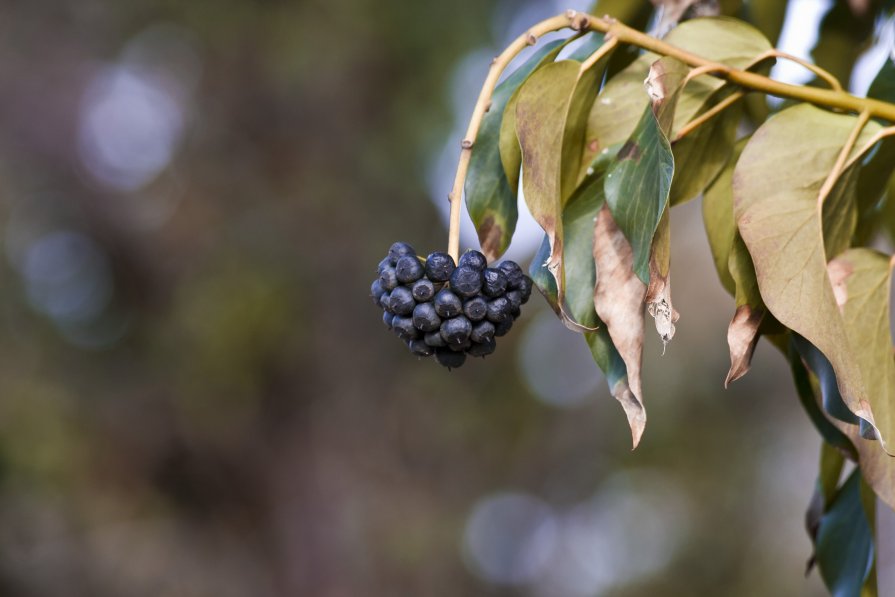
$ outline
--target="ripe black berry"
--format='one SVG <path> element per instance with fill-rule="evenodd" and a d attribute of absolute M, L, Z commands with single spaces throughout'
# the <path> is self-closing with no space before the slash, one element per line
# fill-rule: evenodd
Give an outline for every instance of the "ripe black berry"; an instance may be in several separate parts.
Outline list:
<path fill-rule="evenodd" d="M 499 337 L 503 336 L 510 331 L 514 321 L 510 316 L 503 321 L 499 323 L 495 324 L 495 331 L 494 336 Z"/>
<path fill-rule="evenodd" d="M 487 301 L 479 295 L 465 301 L 463 307 L 463 313 L 468 319 L 474 322 L 480 321 L 485 318 L 487 311 Z"/>
<path fill-rule="evenodd" d="M 526 304 L 529 299 L 532 291 L 533 282 L 528 276 L 524 276 L 519 284 L 519 289 L 522 295 L 522 304 Z"/>
<path fill-rule="evenodd" d="M 451 344 L 448 346 L 450 350 L 457 352 L 463 352 L 470 348 L 473 344 L 471 340 L 467 338 L 463 343 L 459 344 Z"/>
<path fill-rule="evenodd" d="M 388 256 L 384 258 L 379 262 L 377 271 L 380 275 L 381 274 L 383 270 L 391 266 L 392 266 L 392 264 Z"/>
<path fill-rule="evenodd" d="M 466 359 L 466 354 L 462 352 L 454 352 L 447 348 L 439 348 L 435 350 L 435 355 L 438 362 L 449 369 L 458 368 L 463 365 Z"/>
<path fill-rule="evenodd" d="M 483 272 L 482 277 L 483 281 L 482 292 L 486 297 L 496 297 L 502 295 L 506 292 L 508 281 L 506 275 L 498 269 L 494 268 L 486 268 Z"/>
<path fill-rule="evenodd" d="M 469 298 L 474 296 L 480 292 L 482 285 L 482 277 L 480 272 L 468 266 L 460 266 L 454 270 L 450 278 L 450 285 L 452 290 L 458 295 L 465 298 Z"/>
<path fill-rule="evenodd" d="M 512 261 L 505 261 L 498 264 L 498 269 L 502 271 L 507 278 L 509 289 L 518 289 L 520 282 L 525 275 L 519 265 Z"/>
<path fill-rule="evenodd" d="M 428 256 L 425 266 L 425 272 L 427 277 L 434 282 L 445 282 L 449 280 L 451 275 L 455 268 L 455 263 L 449 254 L 441 252 L 433 252 Z"/>
<path fill-rule="evenodd" d="M 387 311 L 383 311 L 383 322 L 387 328 L 391 329 L 393 327 L 393 323 L 394 315 Z"/>
<path fill-rule="evenodd" d="M 407 255 L 400 258 L 397 262 L 395 268 L 397 280 L 401 283 L 408 284 L 420 279 L 424 274 L 424 268 L 416 256 Z"/>
<path fill-rule="evenodd" d="M 390 312 L 390 292 L 386 291 L 380 297 L 378 302 L 380 307 L 384 310 Z"/>
<path fill-rule="evenodd" d="M 471 340 L 476 343 L 482 343 L 493 339 L 495 335 L 495 325 L 489 321 L 483 321 L 474 325 L 470 337 Z"/>
<path fill-rule="evenodd" d="M 414 299 L 418 302 L 425 302 L 431 300 L 435 293 L 435 286 L 428 278 L 421 278 L 412 284 L 411 291 Z"/>
<path fill-rule="evenodd" d="M 487 308 L 487 319 L 495 324 L 500 323 L 511 317 L 511 306 L 508 300 L 504 297 L 499 297 L 489 301 Z"/>
<path fill-rule="evenodd" d="M 449 318 L 460 314 L 462 310 L 462 303 L 459 297 L 450 290 L 445 288 L 441 290 L 435 295 L 433 303 L 437 314 L 443 318 Z"/>
<path fill-rule="evenodd" d="M 408 342 L 408 346 L 411 352 L 417 356 L 426 357 L 432 356 L 434 353 L 434 348 L 429 346 L 421 339 L 415 339 Z"/>
<path fill-rule="evenodd" d="M 411 293 L 410 289 L 404 286 L 399 286 L 391 292 L 389 303 L 391 311 L 395 314 L 405 316 L 412 313 L 416 304 Z"/>
<path fill-rule="evenodd" d="M 406 255 L 414 256 L 415 252 L 412 246 L 403 242 L 396 242 L 391 245 L 388 254 L 389 263 L 394 266 L 400 258 Z"/>
<path fill-rule="evenodd" d="M 402 338 L 409 341 L 418 338 L 420 334 L 418 330 L 414 326 L 411 317 L 395 316 L 392 321 L 393 331 Z"/>
<path fill-rule="evenodd" d="M 448 346 L 447 345 L 440 333 L 440 330 L 431 332 L 425 334 L 424 339 L 425 343 L 430 346 L 435 348 Z"/>
<path fill-rule="evenodd" d="M 431 332 L 439 329 L 441 325 L 442 321 L 436 313 L 434 306 L 429 302 L 425 302 L 416 305 L 412 313 L 412 317 L 413 325 L 422 332 Z"/>
<path fill-rule="evenodd" d="M 472 329 L 472 324 L 466 317 L 460 315 L 443 321 L 440 329 L 442 337 L 450 345 L 460 345 L 469 339 Z"/>
<path fill-rule="evenodd" d="M 522 303 L 522 292 L 519 290 L 511 290 L 506 293 L 505 296 L 510 303 L 514 310 L 520 308 Z"/>
<path fill-rule="evenodd" d="M 462 255 L 461 255 L 458 263 L 458 267 L 466 266 L 480 272 L 486 268 L 487 264 L 486 258 L 481 252 L 474 250 L 468 250 Z"/>
<path fill-rule="evenodd" d="M 382 270 L 379 279 L 381 285 L 384 290 L 390 291 L 397 287 L 398 283 L 395 267 L 390 266 Z"/>
<path fill-rule="evenodd" d="M 381 284 L 380 280 L 378 278 L 371 284 L 371 296 L 373 300 L 374 304 L 379 304 L 379 300 L 382 295 L 385 291 Z"/>
<path fill-rule="evenodd" d="M 493 338 L 484 342 L 472 344 L 467 351 L 467 354 L 474 357 L 484 357 L 494 352 L 496 348 L 496 342 Z"/>

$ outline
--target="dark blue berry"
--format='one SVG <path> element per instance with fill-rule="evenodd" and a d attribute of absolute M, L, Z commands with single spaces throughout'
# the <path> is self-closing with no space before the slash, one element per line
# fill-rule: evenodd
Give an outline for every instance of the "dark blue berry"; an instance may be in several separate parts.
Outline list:
<path fill-rule="evenodd" d="M 498 265 L 498 269 L 503 272 L 507 279 L 509 290 L 519 289 L 522 278 L 526 276 L 523 271 L 517 263 L 508 260 L 502 262 Z"/>
<path fill-rule="evenodd" d="M 462 255 L 461 255 L 458 263 L 458 267 L 466 266 L 480 272 L 486 268 L 487 264 L 486 258 L 481 252 L 474 250 L 468 250 Z"/>
<path fill-rule="evenodd" d="M 420 335 L 419 331 L 413 326 L 413 323 L 410 317 L 395 316 L 392 321 L 393 331 L 400 337 L 408 341 L 418 338 Z"/>
<path fill-rule="evenodd" d="M 482 279 L 481 272 L 467 266 L 460 266 L 454 270 L 450 278 L 450 285 L 452 290 L 458 295 L 465 298 L 469 298 L 478 294 L 482 286 Z"/>
<path fill-rule="evenodd" d="M 442 347 L 446 347 L 447 345 L 441 335 L 440 330 L 427 333 L 424 336 L 424 340 L 426 344 L 432 347 L 437 348 Z"/>
<path fill-rule="evenodd" d="M 455 264 L 453 259 L 449 254 L 441 252 L 433 252 L 427 258 L 425 266 L 425 272 L 427 277 L 434 282 L 445 282 L 449 280 L 451 275 L 455 268 Z"/>
<path fill-rule="evenodd" d="M 487 308 L 487 319 L 493 323 L 497 324 L 511 318 L 511 306 L 508 300 L 504 297 L 499 297 L 489 301 Z"/>
<path fill-rule="evenodd" d="M 403 242 L 396 242 L 391 245 L 388 254 L 388 258 L 392 266 L 394 266 L 400 258 L 407 255 L 414 256 L 415 252 L 412 246 Z"/>
<path fill-rule="evenodd" d="M 455 352 L 447 348 L 437 348 L 435 354 L 436 358 L 439 363 L 449 369 L 459 368 L 463 365 L 466 359 L 466 354 L 463 352 Z"/>
<path fill-rule="evenodd" d="M 383 322 L 387 328 L 392 329 L 394 316 L 393 314 L 387 311 L 383 311 Z"/>
<path fill-rule="evenodd" d="M 502 295 L 506 292 L 508 280 L 505 274 L 497 268 L 486 268 L 483 272 L 482 276 L 483 280 L 482 289 L 482 293 L 488 297 L 496 297 Z"/>
<path fill-rule="evenodd" d="M 428 302 L 424 302 L 416 305 L 413 311 L 412 320 L 415 327 L 421 331 L 426 332 L 431 332 L 439 329 L 442 322 L 436 312 L 432 303 Z"/>
<path fill-rule="evenodd" d="M 475 357 L 484 357 L 494 352 L 496 348 L 496 341 L 492 338 L 480 343 L 474 343 L 466 351 L 468 355 Z"/>
<path fill-rule="evenodd" d="M 412 313 L 416 304 L 411 293 L 410 289 L 404 286 L 399 286 L 391 292 L 389 304 L 391 311 L 397 315 L 406 316 Z"/>
<path fill-rule="evenodd" d="M 456 352 L 463 352 L 470 348 L 473 345 L 472 340 L 468 339 L 461 344 L 452 344 L 448 345 L 449 349 Z"/>
<path fill-rule="evenodd" d="M 428 357 L 434 355 L 434 348 L 429 346 L 421 339 L 415 339 L 408 342 L 408 346 L 411 352 L 416 355 L 422 357 Z"/>
<path fill-rule="evenodd" d="M 398 259 L 395 268 L 397 280 L 401 283 L 408 284 L 416 281 L 423 277 L 424 273 L 424 268 L 416 256 L 407 255 Z"/>
<path fill-rule="evenodd" d="M 379 301 L 379 306 L 386 311 L 391 312 L 390 301 L 390 297 L 391 293 L 387 291 L 380 296 Z"/>
<path fill-rule="evenodd" d="M 395 268 L 390 266 L 380 272 L 379 280 L 383 290 L 390 291 L 398 286 L 398 282 Z"/>
<path fill-rule="evenodd" d="M 481 343 L 493 339 L 495 335 L 495 328 L 494 324 L 488 321 L 481 321 L 473 326 L 470 338 L 474 343 Z"/>
<path fill-rule="evenodd" d="M 521 293 L 522 299 L 522 304 L 526 304 L 529 299 L 532 291 L 533 284 L 531 279 L 527 276 L 523 276 L 518 288 Z"/>
<path fill-rule="evenodd" d="M 428 278 L 421 278 L 412 284 L 411 289 L 412 294 L 415 300 L 419 302 L 423 302 L 430 301 L 433 297 L 435 293 L 435 286 Z"/>
<path fill-rule="evenodd" d="M 510 331 L 514 321 L 510 316 L 503 321 L 499 323 L 495 324 L 495 331 L 494 336 L 499 337 L 503 336 Z"/>
<path fill-rule="evenodd" d="M 380 298 L 385 291 L 378 277 L 371 285 L 371 296 L 373 300 L 374 304 L 378 305 Z"/>
<path fill-rule="evenodd" d="M 463 314 L 469 319 L 474 322 L 480 321 L 485 318 L 487 311 L 487 301 L 479 295 L 465 301 L 463 307 Z"/>
<path fill-rule="evenodd" d="M 472 329 L 472 324 L 465 316 L 459 315 L 456 317 L 443 321 L 440 329 L 443 339 L 450 345 L 461 345 L 469 339 Z"/>
<path fill-rule="evenodd" d="M 519 309 L 522 304 L 522 294 L 520 290 L 511 290 L 504 295 L 514 309 Z"/>
<path fill-rule="evenodd" d="M 379 274 L 381 274 L 383 270 L 387 268 L 392 266 L 392 264 L 388 256 L 387 256 L 381 260 L 378 265 L 378 269 L 377 270 Z"/>
<path fill-rule="evenodd" d="M 435 295 L 433 303 L 437 314 L 443 318 L 448 318 L 453 317 L 461 313 L 462 309 L 462 303 L 459 297 L 450 290 L 445 288 L 441 290 Z"/>

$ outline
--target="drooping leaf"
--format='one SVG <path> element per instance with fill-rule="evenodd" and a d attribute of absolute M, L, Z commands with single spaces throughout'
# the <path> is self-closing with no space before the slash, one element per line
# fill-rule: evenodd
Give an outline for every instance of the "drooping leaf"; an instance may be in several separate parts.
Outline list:
<path fill-rule="evenodd" d="M 470 216 L 477 230 L 482 250 L 490 262 L 496 259 L 507 249 L 514 232 L 518 215 L 516 192 L 519 170 L 518 161 L 515 170 L 515 176 L 508 174 L 503 165 L 499 148 L 501 124 L 507 103 L 518 88 L 541 63 L 555 59 L 563 44 L 564 40 L 555 40 L 538 49 L 494 90 L 490 107 L 483 119 L 472 152 L 465 187 L 465 197 Z"/>
<path fill-rule="evenodd" d="M 674 168 L 673 158 L 668 140 L 660 125 L 659 116 L 668 121 L 666 114 L 673 117 L 675 103 L 685 73 L 676 66 L 682 63 L 666 58 L 656 62 L 658 68 L 670 75 L 655 78 L 655 93 L 660 94 L 662 99 L 644 109 L 637 127 L 618 152 L 606 176 L 605 189 L 606 199 L 615 221 L 631 244 L 634 256 L 633 270 L 645 284 L 649 284 L 649 261 L 653 238 L 666 207 Z"/>
<path fill-rule="evenodd" d="M 824 412 L 836 421 L 840 421 L 855 426 L 859 425 L 859 418 L 851 412 L 842 397 L 833 367 L 828 359 L 806 339 L 795 333 L 793 337 L 793 345 L 799 353 L 807 366 L 814 374 L 818 380 L 822 406 Z"/>
<path fill-rule="evenodd" d="M 629 385 L 625 364 L 612 342 L 606 327 L 596 315 L 593 297 L 596 277 L 593 255 L 594 220 L 604 202 L 602 185 L 607 159 L 595 163 L 593 173 L 584 181 L 569 200 L 563 212 L 563 228 L 565 232 L 564 259 L 567 282 L 566 308 L 573 318 L 583 325 L 597 330 L 583 334 L 597 364 L 606 376 L 612 395 L 624 406 L 626 413 L 635 400 Z M 530 275 L 549 303 L 559 313 L 558 293 L 555 280 L 545 265 L 550 253 L 549 241 L 546 236 L 533 260 L 530 269 Z"/>
<path fill-rule="evenodd" d="M 614 345 L 625 363 L 630 391 L 621 402 L 631 427 L 634 447 L 638 444 L 646 423 L 646 414 L 643 406 L 640 374 L 644 328 L 644 301 L 646 286 L 633 272 L 633 253 L 627 238 L 617 226 L 608 207 L 604 205 L 597 218 L 593 233 L 593 258 L 596 265 L 597 276 L 593 299 L 597 314 L 604 323 Z"/>
<path fill-rule="evenodd" d="M 895 367 L 889 320 L 893 258 L 869 249 L 855 248 L 849 250 L 830 262 L 828 267 L 836 298 L 845 322 L 846 332 L 857 359 L 867 391 L 867 398 L 875 418 L 875 425 L 883 437 L 895 437 Z M 884 452 L 877 442 L 864 439 L 859 428 L 853 426 L 843 426 L 858 450 L 860 465 L 865 479 L 882 499 L 895 506 L 895 459 Z"/>
<path fill-rule="evenodd" d="M 784 110 L 767 121 L 753 136 L 742 153 L 734 172 L 734 211 L 739 230 L 752 258 L 762 298 L 770 312 L 782 323 L 806 338 L 831 361 L 842 396 L 851 411 L 872 424 L 873 416 L 866 398 L 866 390 L 827 276 L 825 242 L 836 247 L 839 239 L 821 236 L 821 216 L 828 216 L 827 205 L 819 200 L 819 192 L 836 159 L 857 121 L 857 117 L 830 113 L 808 105 L 800 105 Z M 879 126 L 871 121 L 860 135 L 856 147 L 860 148 Z M 830 205 L 848 205 L 846 191 L 833 189 Z"/>
<path fill-rule="evenodd" d="M 648 101 L 642 92 L 642 85 L 651 65 L 661 57 L 647 52 L 622 71 L 607 81 L 588 117 L 584 162 L 587 163 L 606 146 L 625 141 L 632 134 Z M 750 66 L 755 57 L 771 49 L 771 45 L 757 29 L 747 23 L 727 17 L 693 19 L 682 23 L 668 34 L 665 41 L 697 55 L 738 68 Z M 714 92 L 724 84 L 723 80 L 710 76 L 700 76 L 687 84 L 678 103 L 672 131 L 676 131 L 705 109 L 707 102 Z"/>
<path fill-rule="evenodd" d="M 555 278 L 558 290 L 558 306 L 562 309 L 565 291 L 565 277 L 563 271 L 563 246 L 562 209 L 577 185 L 584 121 L 599 83 L 605 56 L 599 63 L 584 71 L 577 61 L 566 60 L 549 64 L 536 71 L 519 91 L 516 107 L 516 130 L 523 156 L 522 180 L 524 197 L 531 213 L 547 235 L 552 250 L 546 266 Z M 574 329 L 580 327 L 563 312 L 563 320 Z"/>
<path fill-rule="evenodd" d="M 760 328 L 766 314 L 764 308 L 745 304 L 737 307 L 734 315 L 728 327 L 727 336 L 731 364 L 724 383 L 726 389 L 731 382 L 738 380 L 748 372 L 751 366 L 751 362 L 760 334 Z"/>
<path fill-rule="evenodd" d="M 860 595 L 873 563 L 874 557 L 874 549 L 870 528 L 862 506 L 860 490 L 860 470 L 855 469 L 838 491 L 825 515 L 821 519 L 817 533 L 816 548 L 816 559 L 822 578 L 833 597 L 848 597 Z"/>
<path fill-rule="evenodd" d="M 497 135 L 500 161 L 503 167 L 505 177 L 515 200 L 522 161 L 522 156 L 516 132 L 516 106 L 519 88 L 537 68 L 553 62 L 564 47 L 572 38 L 558 44 L 546 44 L 538 54 L 542 54 L 522 81 L 517 84 L 508 97 L 501 111 Z M 529 62 L 536 60 L 534 55 L 522 66 L 528 66 Z M 498 113 L 493 103 L 489 113 Z"/>
<path fill-rule="evenodd" d="M 826 443 L 834 447 L 841 452 L 848 455 L 853 460 L 857 460 L 857 452 L 850 439 L 826 417 L 821 409 L 822 398 L 816 395 L 807 369 L 803 360 L 802 353 L 812 349 L 819 354 L 808 342 L 794 334 L 790 339 L 787 355 L 800 402 L 817 430 Z M 835 388 L 835 380 L 832 387 Z"/>
<path fill-rule="evenodd" d="M 845 463 L 843 454 L 828 443 L 822 441 L 820 453 L 818 477 L 815 484 L 815 488 L 805 516 L 806 529 L 812 544 L 816 546 L 818 532 L 822 518 L 830 510 L 838 489 L 842 471 Z M 809 570 L 813 566 L 815 554 L 813 554 L 808 566 Z"/>

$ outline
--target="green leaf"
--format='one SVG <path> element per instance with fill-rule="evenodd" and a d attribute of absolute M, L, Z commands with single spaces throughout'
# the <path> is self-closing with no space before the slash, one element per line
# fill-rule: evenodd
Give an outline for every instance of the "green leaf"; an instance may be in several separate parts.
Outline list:
<path fill-rule="evenodd" d="M 817 430 L 826 443 L 849 455 L 850 459 L 857 460 L 857 452 L 849 438 L 841 431 L 825 416 L 820 407 L 820 399 L 815 393 L 811 380 L 802 355 L 811 352 L 823 358 L 818 351 L 805 340 L 797 335 L 793 335 L 790 340 L 788 354 L 788 358 L 799 400 Z M 832 385 L 835 392 L 835 398 L 841 401 L 833 378 Z M 841 408 L 846 408 L 843 402 Z M 827 369 L 832 372 L 831 368 Z"/>
<path fill-rule="evenodd" d="M 806 528 L 813 545 L 816 549 L 817 536 L 822 518 L 829 510 L 835 498 L 844 465 L 844 457 L 842 452 L 826 442 L 821 442 L 818 476 L 813 494 L 806 513 Z M 814 553 L 809 564 L 809 569 L 814 564 Z"/>
<path fill-rule="evenodd" d="M 594 304 L 594 292 L 596 273 L 593 255 L 594 239 L 594 221 L 604 203 L 602 185 L 607 158 L 594 164 L 592 173 L 579 187 L 569 200 L 563 212 L 563 228 L 565 232 L 564 259 L 567 284 L 566 309 L 573 318 L 585 326 L 597 329 L 584 335 L 594 359 L 606 376 L 612 394 L 622 405 L 626 413 L 630 412 L 636 415 L 638 402 L 631 391 L 624 362 L 614 345 L 603 322 L 597 317 Z M 550 255 L 549 239 L 545 237 L 531 264 L 530 274 L 534 282 L 557 313 L 561 313 L 556 281 L 545 265 Z M 636 433 L 632 424 L 635 448 L 641 432 Z"/>
<path fill-rule="evenodd" d="M 851 412 L 842 397 L 839 388 L 834 369 L 829 360 L 814 346 L 806 339 L 794 333 L 793 340 L 793 345 L 799 353 L 807 366 L 814 374 L 818 380 L 821 397 L 821 402 L 824 412 L 836 420 L 856 426 L 860 423 L 857 416 Z"/>
<path fill-rule="evenodd" d="M 829 262 L 828 270 L 839 306 L 844 318 L 847 336 L 856 355 L 865 385 L 868 390 L 867 398 L 874 416 L 874 424 L 884 438 L 895 437 L 895 365 L 890 328 L 890 292 L 894 258 L 869 249 L 853 248 Z M 887 503 L 895 504 L 895 460 L 883 451 L 877 442 L 862 439 L 860 430 L 852 426 L 847 432 L 858 449 L 860 466 L 865 479 Z"/>
<path fill-rule="evenodd" d="M 482 250 L 490 262 L 497 259 L 508 247 L 515 229 L 518 213 L 516 191 L 519 170 L 517 166 L 511 182 L 503 166 L 499 149 L 499 140 L 501 125 L 507 103 L 518 88 L 543 61 L 552 61 L 561 49 L 564 40 L 556 40 L 541 47 L 524 63 L 502 82 L 493 93 L 491 107 L 484 117 L 472 152 L 465 187 L 465 197 L 470 216 L 476 228 Z"/>
<path fill-rule="evenodd" d="M 651 107 L 647 105 L 634 132 L 617 153 L 615 160 L 606 176 L 605 191 L 608 205 L 617 224 L 631 244 L 634 257 L 633 270 L 645 285 L 649 282 L 649 260 L 653 237 L 666 207 L 674 169 L 674 162 L 670 146 Z"/>
<path fill-rule="evenodd" d="M 839 239 L 821 236 L 819 192 L 836 159 L 857 121 L 857 117 L 830 113 L 805 104 L 784 110 L 768 120 L 753 136 L 742 153 L 734 172 L 734 212 L 740 233 L 752 257 L 762 298 L 770 312 L 782 323 L 806 338 L 830 360 L 836 373 L 840 391 L 851 412 L 872 423 L 874 414 L 870 410 L 865 387 L 827 276 L 825 241 L 835 247 Z M 848 204 L 846 192 L 833 190 L 828 200 L 832 206 Z M 880 127 L 871 121 L 858 138 L 857 148 Z"/>
<path fill-rule="evenodd" d="M 608 146 L 625 141 L 635 129 L 648 99 L 642 92 L 642 84 L 652 64 L 661 57 L 651 53 L 644 53 L 634 62 L 609 80 L 601 92 L 588 117 L 584 163 L 588 163 L 594 156 Z M 747 23 L 727 17 L 693 19 L 682 23 L 668 34 L 665 41 L 692 53 L 739 68 L 750 66 L 755 57 L 771 49 L 771 45 L 757 29 Z M 704 110 L 711 97 L 725 82 L 712 76 L 700 76 L 687 84 L 675 110 L 674 132 Z"/>
<path fill-rule="evenodd" d="M 863 509 L 860 492 L 860 470 L 855 470 L 847 479 L 832 501 L 828 511 L 821 519 L 818 530 L 816 546 L 816 560 L 823 580 L 833 597 L 849 597 L 859 595 L 873 564 L 874 552 L 871 530 Z"/>
<path fill-rule="evenodd" d="M 584 120 L 598 88 L 605 56 L 599 63 L 584 71 L 578 62 L 567 60 L 546 65 L 535 72 L 520 90 L 516 106 L 516 130 L 523 156 L 522 182 L 525 200 L 534 218 L 544 230 L 549 240 L 551 252 L 546 265 L 556 280 L 558 289 L 558 304 L 562 310 L 565 291 L 565 279 L 563 271 L 563 241 L 562 212 L 565 204 L 577 186 Z M 581 327 L 564 313 L 562 317 L 565 323 L 574 329 Z"/>
<path fill-rule="evenodd" d="M 733 211 L 733 174 L 735 165 L 748 139 L 744 139 L 737 142 L 724 168 L 704 193 L 702 207 L 704 224 L 715 267 L 722 285 L 732 296 L 736 293 L 736 286 L 728 265 L 731 251 L 737 232 Z"/>

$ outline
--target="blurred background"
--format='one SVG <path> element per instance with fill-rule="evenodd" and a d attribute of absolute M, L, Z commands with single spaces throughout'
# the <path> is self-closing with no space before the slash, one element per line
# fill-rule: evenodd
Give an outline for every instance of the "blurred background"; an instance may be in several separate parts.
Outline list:
<path fill-rule="evenodd" d="M 676 306 L 683 316 L 665 357 L 654 333 L 646 345 L 644 390 L 650 421 L 640 449 L 632 453 L 626 420 L 579 337 L 563 328 L 538 296 L 494 355 L 451 372 L 415 358 L 385 329 L 367 295 L 378 263 L 394 240 L 410 241 L 421 253 L 444 249 L 446 201 L 460 137 L 491 57 L 530 23 L 568 8 L 588 9 L 582 1 L 156 0 L 7 1 L 0 3 L 0 415 L 0 595 L 227 597 L 439 595 L 824 595 L 817 573 L 803 577 L 810 546 L 801 521 L 814 485 L 819 440 L 799 406 L 783 359 L 762 342 L 751 373 L 725 392 L 726 325 L 735 307 L 716 280 L 696 201 L 673 212 Z M 781 40 L 787 50 L 807 57 L 831 1 L 793 0 Z M 852 87 L 864 90 L 888 52 L 883 42 L 860 59 Z M 525 223 L 511 257 L 526 264 L 540 237 Z"/>

